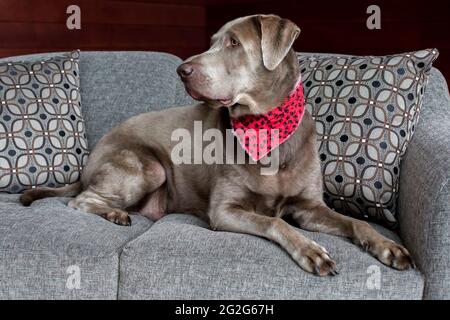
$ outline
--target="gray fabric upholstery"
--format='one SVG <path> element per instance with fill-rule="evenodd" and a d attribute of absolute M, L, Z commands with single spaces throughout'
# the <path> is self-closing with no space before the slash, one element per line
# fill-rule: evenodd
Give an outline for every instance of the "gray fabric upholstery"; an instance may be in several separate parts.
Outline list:
<path fill-rule="evenodd" d="M 32 187 L 41 186 L 55 187 L 76 182 L 80 177 L 82 169 L 88 159 L 88 148 L 80 105 L 81 101 L 79 91 L 80 84 L 78 63 L 79 50 L 58 55 L 49 56 L 44 60 L 40 59 L 24 62 L 5 62 L 9 59 L 0 60 L 0 192 L 18 193 Z"/>
<path fill-rule="evenodd" d="M 115 125 L 135 115 L 154 110 L 159 110 L 176 104 L 176 95 L 179 84 L 179 78 L 175 70 L 181 62 L 179 58 L 169 54 L 149 52 L 82 52 L 80 60 L 80 74 L 82 85 L 81 95 L 84 108 L 88 140 L 92 146 L 108 131 Z"/>
<path fill-rule="evenodd" d="M 35 202 L 31 207 L 25 208 L 18 201 L 19 195 L 0 194 L 0 299 L 116 299 L 118 283 L 118 273 L 119 257 L 123 246 L 146 230 L 151 226 L 151 221 L 141 216 L 132 215 L 132 227 L 117 226 L 98 216 L 74 210 L 66 206 L 67 198 L 49 198 Z M 69 266 L 78 266 L 80 273 L 80 289 L 65 287 L 72 271 Z"/>
<path fill-rule="evenodd" d="M 450 299 L 450 272 L 448 268 L 450 253 L 450 188 L 449 184 L 450 162 L 450 100 L 447 82 L 441 72 L 436 68 L 432 68 L 423 103 L 422 110 L 415 134 L 401 163 L 398 208 L 399 231 L 405 245 L 411 252 L 425 278 L 424 299 Z M 324 56 L 332 56 L 336 54 L 316 53 L 302 53 L 302 55 L 323 57 Z"/>
<path fill-rule="evenodd" d="M 187 95 L 176 72 L 176 68 L 182 63 L 181 59 L 170 54 L 154 52 L 87 52 L 80 53 L 80 75 L 82 108 L 84 115 L 89 146 L 93 148 L 96 142 L 115 125 L 135 115 L 154 110 L 159 110 L 169 106 L 190 104 L 193 100 Z M 13 57 L 6 60 L 10 61 L 32 60 L 37 58 L 44 59 L 55 54 L 39 54 Z"/>
<path fill-rule="evenodd" d="M 120 273 L 119 299 L 422 299 L 423 279 L 417 270 L 401 272 L 386 267 L 348 241 L 343 239 L 323 234 L 302 231 L 305 235 L 326 247 L 337 262 L 340 275 L 333 277 L 318 277 L 302 271 L 286 252 L 273 243 L 255 236 L 209 230 L 201 220 L 189 215 L 174 214 L 165 217 L 154 224 L 150 230 L 126 245 L 121 256 Z M 367 285 L 371 268 L 379 268 L 381 284 L 380 289 L 369 289 Z M 387 236 L 399 242 L 397 235 L 380 227 L 376 227 Z"/>
<path fill-rule="evenodd" d="M 433 61 L 439 56 L 438 49 L 428 49 L 419 51 L 385 56 L 359 56 L 341 57 L 340 55 L 323 57 L 298 55 L 306 100 L 305 107 L 315 120 L 324 184 L 324 199 L 327 204 L 338 211 L 361 219 L 379 223 L 392 229 L 397 226 L 397 206 L 400 161 L 413 135 L 419 116 L 426 85 Z"/>
<path fill-rule="evenodd" d="M 433 299 L 450 299 L 450 272 L 449 268 L 450 256 L 450 189 L 449 185 L 450 167 L 450 98 L 446 81 L 440 72 L 433 68 L 431 76 L 424 99 L 422 113 L 414 136 L 402 163 L 400 183 L 399 214 L 400 233 L 407 247 L 411 252 L 424 275 L 426 280 L 424 298 Z"/>
<path fill-rule="evenodd" d="M 132 216 L 133 225 L 129 228 L 117 226 L 94 215 L 72 210 L 65 205 L 68 199 L 58 198 L 40 200 L 27 209 L 19 205 L 17 195 L 0 194 L 0 298 L 49 298 L 106 298 L 257 298 L 376 298 L 395 299 L 402 298 L 421 299 L 425 280 L 425 298 L 450 298 L 450 276 L 447 267 L 450 254 L 449 225 L 449 188 L 448 184 L 450 144 L 448 126 L 450 119 L 450 99 L 444 78 L 437 70 L 433 69 L 416 133 L 402 162 L 400 186 L 399 215 L 400 232 L 406 246 L 411 252 L 424 276 L 416 271 L 400 272 L 387 268 L 346 240 L 322 234 L 303 232 L 326 247 L 338 263 L 340 275 L 333 278 L 319 278 L 303 272 L 283 250 L 268 241 L 248 235 L 210 231 L 195 217 L 184 215 L 171 215 L 154 224 L 140 216 Z M 89 146 L 93 147 L 102 134 L 118 122 L 135 114 L 172 105 L 192 104 L 174 70 L 182 60 L 170 55 L 144 52 L 82 52 L 80 64 L 83 109 L 87 123 Z M 79 265 L 81 274 L 81 289 L 68 289 L 65 284 L 69 276 L 67 267 Z M 371 290 L 367 288 L 368 269 L 372 264 L 381 270 L 381 290 Z M 14 61 L 46 56 L 46 54 L 7 58 Z M 398 240 L 395 234 L 377 226 L 385 235 Z"/>

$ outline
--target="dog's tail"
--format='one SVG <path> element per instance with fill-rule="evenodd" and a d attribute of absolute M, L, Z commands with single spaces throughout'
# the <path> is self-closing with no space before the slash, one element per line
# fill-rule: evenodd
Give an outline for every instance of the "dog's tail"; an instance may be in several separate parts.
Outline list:
<path fill-rule="evenodd" d="M 39 188 L 26 190 L 20 197 L 20 202 L 25 206 L 31 205 L 34 201 L 45 198 L 52 197 L 57 197 L 61 196 L 72 197 L 78 195 L 82 190 L 82 185 L 80 181 L 66 186 L 57 188 L 41 187 Z"/>

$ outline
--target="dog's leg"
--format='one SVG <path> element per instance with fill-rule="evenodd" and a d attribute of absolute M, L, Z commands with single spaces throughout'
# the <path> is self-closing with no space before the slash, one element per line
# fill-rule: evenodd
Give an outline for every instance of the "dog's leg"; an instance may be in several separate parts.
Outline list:
<path fill-rule="evenodd" d="M 124 200 L 114 195 L 108 196 L 101 194 L 91 187 L 84 191 L 74 199 L 69 202 L 69 206 L 75 209 L 82 210 L 82 211 L 98 215 L 113 223 L 120 225 L 127 226 L 131 225 L 131 220 L 127 212 L 120 208 L 124 207 L 123 201 Z"/>
<path fill-rule="evenodd" d="M 74 199 L 69 202 L 69 206 L 73 208 L 98 215 L 104 218 L 109 221 L 119 225 L 127 226 L 131 226 L 131 220 L 127 212 L 119 208 L 114 208 L 109 200 L 100 196 L 96 193 L 91 190 L 86 190 Z"/>
<path fill-rule="evenodd" d="M 72 184 L 58 188 L 41 187 L 34 189 L 29 189 L 24 192 L 20 197 L 20 202 L 25 206 L 30 206 L 34 201 L 45 198 L 50 197 L 71 197 L 75 196 L 81 192 L 81 182 L 77 182 Z"/>
<path fill-rule="evenodd" d="M 319 232 L 350 238 L 355 243 L 370 253 L 383 263 L 396 269 L 403 270 L 414 266 L 412 259 L 406 248 L 388 239 L 380 234 L 370 226 L 367 222 L 355 219 L 338 213 L 330 209 L 323 203 L 302 200 L 293 205 L 289 205 L 286 209 L 292 216 L 302 229 Z"/>
<path fill-rule="evenodd" d="M 74 199 L 69 202 L 69 206 L 87 212 L 99 215 L 112 222 L 121 225 L 130 225 L 131 221 L 126 209 L 136 204 L 146 195 L 156 190 L 165 182 L 166 178 L 164 169 L 158 161 L 149 154 L 142 158 L 137 151 L 131 150 L 122 150 L 99 167 L 86 190 L 81 193 Z"/>
<path fill-rule="evenodd" d="M 335 263 L 329 256 L 327 252 L 324 248 L 313 241 L 308 239 L 283 220 L 279 218 L 269 217 L 261 215 L 241 209 L 236 205 L 219 205 L 214 210 L 214 214 L 210 215 L 211 225 L 214 229 L 255 235 L 269 239 L 277 243 L 289 253 L 295 262 L 297 262 L 304 270 L 321 276 L 332 275 L 336 275 Z"/>

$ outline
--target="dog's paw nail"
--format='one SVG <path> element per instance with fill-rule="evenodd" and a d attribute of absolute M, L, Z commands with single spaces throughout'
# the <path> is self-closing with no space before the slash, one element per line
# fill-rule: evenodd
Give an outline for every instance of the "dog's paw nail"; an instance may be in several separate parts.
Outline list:
<path fill-rule="evenodd" d="M 320 275 L 320 270 L 319 266 L 315 266 L 314 270 L 314 274 L 319 275 Z"/>

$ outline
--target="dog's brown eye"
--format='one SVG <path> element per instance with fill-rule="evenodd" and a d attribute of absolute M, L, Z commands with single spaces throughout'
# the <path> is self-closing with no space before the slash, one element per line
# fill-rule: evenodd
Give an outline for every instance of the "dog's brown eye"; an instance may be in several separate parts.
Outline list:
<path fill-rule="evenodd" d="M 236 47 L 234 46 L 239 46 L 240 43 L 235 39 L 233 38 L 230 39 L 231 46 Z"/>

